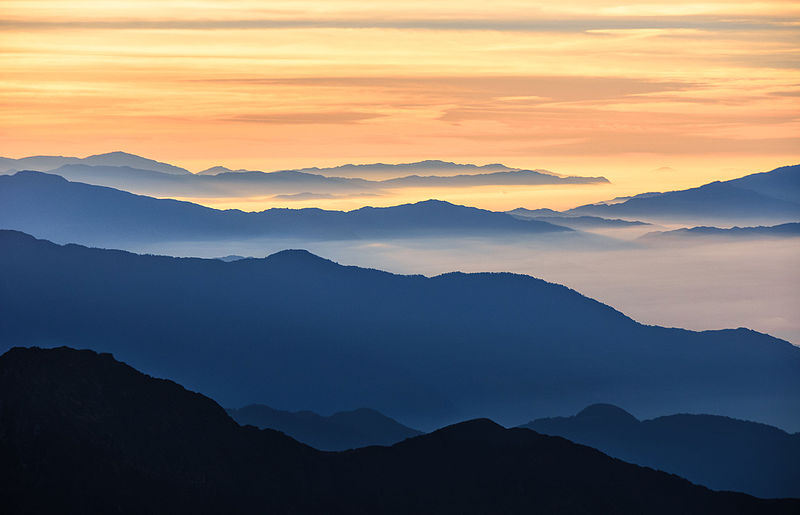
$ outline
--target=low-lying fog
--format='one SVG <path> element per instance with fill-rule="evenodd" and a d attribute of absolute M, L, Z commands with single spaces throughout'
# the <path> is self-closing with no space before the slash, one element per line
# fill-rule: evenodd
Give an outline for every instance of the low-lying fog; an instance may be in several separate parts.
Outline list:
<path fill-rule="evenodd" d="M 607 239 L 601 236 L 550 235 L 528 240 L 505 241 L 497 239 L 402 239 L 379 241 L 350 241 L 322 242 L 264 239 L 242 241 L 173 243 L 128 248 L 133 251 L 182 256 L 215 257 L 234 255 L 262 257 L 286 248 L 302 248 L 340 263 L 381 269 L 397 273 L 433 275 L 452 271 L 475 272 L 483 271 L 524 273 L 565 285 L 614 307 L 642 323 L 687 328 L 696 330 L 745 327 L 768 333 L 800 345 L 800 239 L 697 242 L 653 246 Z"/>

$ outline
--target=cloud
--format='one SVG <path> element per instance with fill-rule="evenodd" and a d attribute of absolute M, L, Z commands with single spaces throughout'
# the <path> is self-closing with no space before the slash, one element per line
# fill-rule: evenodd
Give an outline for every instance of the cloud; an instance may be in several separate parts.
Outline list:
<path fill-rule="evenodd" d="M 576 101 L 608 99 L 640 94 L 689 90 L 702 84 L 694 81 L 665 80 L 617 77 L 540 75 L 507 75 L 479 76 L 426 76 L 406 77 L 384 76 L 351 77 L 345 76 L 268 78 L 250 77 L 191 79 L 191 82 L 261 86 L 276 86 L 348 88 L 355 89 L 369 88 L 391 92 L 405 91 L 422 94 L 428 99 L 449 104 L 465 101 L 493 98 L 510 104 L 537 104 L 547 101 Z"/>
<path fill-rule="evenodd" d="M 221 119 L 224 121 L 229 121 L 262 124 L 350 124 L 381 117 L 381 114 L 349 111 L 344 111 L 340 112 L 299 112 L 277 113 L 253 114 L 243 114 Z"/>
<path fill-rule="evenodd" d="M 20 19 L 0 20 L 0 27 L 22 30 L 74 29 L 106 29 L 127 30 L 150 29 L 188 30 L 322 29 L 394 29 L 405 30 L 544 32 L 579 32 L 619 30 L 666 29 L 692 29 L 714 31 L 796 30 L 795 19 L 779 17 L 749 17 L 745 18 L 706 16 L 661 16 L 653 17 L 631 16 L 627 17 L 606 17 L 550 19 L 544 18 L 455 18 L 439 19 L 331 18 L 306 18 L 201 19 L 68 19 L 64 20 Z"/>

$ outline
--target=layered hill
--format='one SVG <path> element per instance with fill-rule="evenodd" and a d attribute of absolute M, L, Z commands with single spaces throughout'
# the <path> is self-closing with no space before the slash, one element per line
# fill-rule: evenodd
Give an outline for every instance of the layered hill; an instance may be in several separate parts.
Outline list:
<path fill-rule="evenodd" d="M 666 416 L 640 421 L 620 408 L 609 405 L 592 405 L 573 416 L 537 419 L 523 426 L 544 434 L 561 436 L 577 443 L 588 445 L 625 461 L 673 473 L 713 489 L 740 491 L 761 497 L 800 497 L 800 433 L 790 434 L 772 426 L 719 416 L 683 414 Z"/>
<path fill-rule="evenodd" d="M 136 193 L 162 197 L 193 197 L 280 196 L 303 194 L 328 195 L 340 194 L 359 195 L 379 194 L 384 190 L 409 187 L 448 188 L 500 185 L 512 186 L 549 184 L 558 185 L 608 183 L 604 177 L 561 176 L 542 170 L 526 170 L 510 168 L 503 165 L 465 165 L 440 161 L 423 161 L 414 163 L 351 165 L 325 169 L 312 168 L 266 172 L 254 170 L 232 170 L 222 166 L 216 166 L 195 174 L 179 167 L 123 152 L 114 152 L 82 158 L 55 156 L 36 156 L 18 159 L 0 158 L 0 174 L 26 170 L 45 172 L 61 176 L 69 180 L 116 188 Z M 355 176 L 350 172 L 362 172 L 364 177 Z M 337 176 L 336 171 L 348 176 Z"/>
<path fill-rule="evenodd" d="M 105 354 L 61 348 L 49 350 L 14 348 L 0 358 L 0 474 L 4 487 L 4 511 L 11 513 L 293 513 L 377 513 L 566 513 L 725 513 L 740 514 L 797 513 L 799 500 L 768 501 L 730 492 L 714 492 L 677 477 L 615 460 L 595 450 L 525 429 L 508 430 L 486 419 L 462 423 L 388 447 L 373 447 L 342 453 L 323 453 L 303 445 L 278 432 L 238 426 L 214 401 L 172 382 L 147 376 Z"/>
<path fill-rule="evenodd" d="M 189 171 L 180 167 L 120 151 L 94 155 L 83 158 L 64 156 L 34 156 L 17 159 L 4 158 L 0 159 L 0 172 L 5 173 L 24 170 L 47 171 L 56 169 L 66 165 L 82 165 L 88 167 L 122 167 L 174 175 L 191 175 Z"/>
<path fill-rule="evenodd" d="M 424 430 L 452 421 L 488 415 L 505 423 L 521 423 L 533 413 L 546 413 L 592 403 L 599 395 L 644 413 L 687 411 L 718 413 L 795 429 L 800 426 L 800 350 L 785 341 L 744 329 L 699 332 L 641 325 L 617 311 L 565 287 L 522 275 L 450 273 L 434 277 L 404 276 L 362 268 L 342 266 L 304 251 L 283 251 L 265 258 L 232 261 L 164 257 L 49 243 L 15 231 L 1 231 L 0 236 L 0 304 L 5 308 L 0 324 L 0 345 L 79 345 L 112 352 L 146 372 L 170 376 L 192 388 L 209 393 L 230 407 L 267 399 L 279 406 L 300 406 L 326 413 L 367 405 Z"/>
<path fill-rule="evenodd" d="M 237 210 L 218 210 L 186 202 L 141 196 L 109 188 L 68 181 L 60 176 L 35 172 L 19 172 L 9 176 L 0 176 L 0 228 L 15 229 L 63 242 L 72 242 L 106 246 L 137 242 L 204 240 L 269 237 L 328 240 L 369 238 L 467 236 L 525 236 L 553 232 L 567 232 L 572 229 L 544 222 L 519 220 L 507 214 L 462 206 L 434 200 L 385 208 L 367 207 L 347 212 L 316 209 L 271 209 L 260 212 L 245 212 Z"/>
<path fill-rule="evenodd" d="M 743 241 L 756 239 L 795 238 L 800 237 L 800 223 L 796 222 L 770 226 L 744 227 L 721 228 L 704 226 L 665 231 L 657 231 L 648 233 L 639 238 L 650 243 L 683 241 Z"/>
<path fill-rule="evenodd" d="M 522 208 L 517 208 L 506 212 L 520 219 L 541 221 L 581 230 L 627 228 L 651 225 L 645 222 L 616 219 L 611 219 L 594 216 L 578 215 L 570 215 L 549 209 L 543 208 L 533 210 Z"/>
<path fill-rule="evenodd" d="M 568 214 L 590 215 L 603 217 L 651 220 L 706 220 L 724 223 L 761 222 L 793 222 L 800 219 L 800 164 L 778 168 L 769 172 L 752 174 L 741 178 L 722 182 L 716 181 L 697 188 L 661 193 L 650 193 L 630 198 L 621 202 L 584 205 L 567 211 Z"/>
<path fill-rule="evenodd" d="M 280 431 L 304 443 L 321 450 L 337 451 L 374 445 L 390 445 L 421 434 L 418 430 L 407 427 L 375 410 L 364 408 L 339 412 L 329 416 L 323 416 L 310 411 L 300 411 L 294 412 L 279 410 L 260 404 L 255 404 L 236 409 L 227 409 L 228 414 L 241 425 L 251 425 L 264 429 L 268 428 Z"/>

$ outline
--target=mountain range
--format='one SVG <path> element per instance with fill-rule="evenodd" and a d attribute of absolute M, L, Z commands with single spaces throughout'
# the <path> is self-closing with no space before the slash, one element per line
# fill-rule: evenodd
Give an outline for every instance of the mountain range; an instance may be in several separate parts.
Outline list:
<path fill-rule="evenodd" d="M 545 208 L 541 208 L 533 210 L 522 208 L 517 208 L 506 212 L 520 219 L 540 221 L 568 227 L 579 230 L 583 229 L 614 228 L 623 228 L 652 225 L 646 222 L 604 218 L 595 216 L 577 215 L 571 215 Z"/>
<path fill-rule="evenodd" d="M 164 197 L 214 197 L 283 195 L 292 194 L 378 193 L 387 189 L 413 187 L 461 187 L 501 185 L 580 184 L 609 183 L 604 177 L 561 176 L 542 170 L 521 170 L 498 165 L 477 166 L 431 161 L 393 165 L 350 165 L 327 169 L 313 168 L 267 172 L 248 170 L 231 170 L 220 165 L 194 174 L 182 168 L 122 152 L 114 152 L 81 158 L 53 156 L 37 156 L 18 159 L 0 158 L 0 174 L 26 170 L 46 172 L 64 177 L 69 180 L 116 188 L 136 193 Z M 371 170 L 377 167 L 382 170 L 396 172 L 383 180 L 332 176 L 324 172 L 352 170 Z M 419 175 L 436 170 L 463 172 L 456 175 Z"/>
<path fill-rule="evenodd" d="M 652 415 L 679 411 L 711 412 L 795 429 L 800 426 L 800 349 L 783 340 L 745 329 L 698 332 L 639 324 L 616 310 L 569 289 L 528 276 L 503 273 L 451 273 L 433 277 L 396 275 L 371 269 L 343 266 L 304 251 L 283 251 L 265 258 L 232 261 L 143 255 L 71 245 L 61 246 L 14 231 L 0 231 L 0 305 L 5 306 L 0 326 L 0 345 L 74 345 L 112 352 L 148 373 L 172 377 L 193 389 L 209 393 L 227 405 L 240 406 L 267 398 L 279 410 L 299 405 L 324 414 L 367 405 L 423 430 L 482 415 L 515 425 L 536 415 L 577 408 L 603 399 Z"/>
<path fill-rule="evenodd" d="M 4 509 L 12 513 L 193 513 L 311 513 L 440 514 L 527 513 L 708 514 L 790 514 L 800 510 L 799 500 L 763 500 L 733 492 L 714 492 L 675 476 L 615 460 L 596 450 L 526 429 L 506 429 L 484 418 L 462 423 L 388 447 L 371 447 L 340 453 L 321 453 L 278 432 L 238 426 L 218 404 L 171 381 L 149 377 L 105 354 L 62 348 L 48 350 L 15 348 L 0 356 L 0 475 L 4 488 Z"/>
<path fill-rule="evenodd" d="M 251 425 L 264 429 L 272 429 L 280 431 L 301 442 L 321 450 L 336 451 L 375 445 L 390 445 L 421 434 L 421 432 L 405 426 L 373 409 L 363 408 L 335 413 L 329 416 L 322 416 L 310 411 L 301 411 L 293 412 L 275 409 L 262 404 L 254 404 L 237 409 L 228 409 L 227 413 L 237 422 L 242 425 Z"/>
<path fill-rule="evenodd" d="M 19 230 L 59 241 L 105 246 L 139 242 L 202 240 L 225 240 L 261 237 L 276 237 L 323 240 L 338 240 L 372 238 L 467 236 L 514 237 L 523 238 L 545 233 L 568 232 L 572 229 L 544 222 L 521 220 L 510 215 L 433 200 L 384 208 L 367 207 L 347 212 L 316 209 L 293 209 L 275 208 L 259 212 L 245 212 L 237 210 L 218 210 L 187 202 L 141 196 L 110 188 L 68 181 L 60 176 L 36 172 L 18 172 L 14 175 L 0 176 L 0 227 Z"/>
<path fill-rule="evenodd" d="M 640 421 L 629 413 L 613 405 L 597 404 L 586 408 L 574 416 L 537 419 L 523 426 L 543 434 L 565 437 L 574 442 L 594 447 L 609 455 L 625 461 L 672 473 L 716 490 L 742 491 L 760 497 L 800 497 L 800 433 L 790 434 L 772 426 L 720 416 L 684 414 L 666 416 Z"/>
<path fill-rule="evenodd" d="M 662 193 L 649 193 L 622 200 L 622 202 L 590 204 L 567 210 L 566 214 L 598 216 L 613 218 L 680 221 L 685 220 L 700 221 L 705 220 L 724 223 L 794 222 L 800 219 L 800 165 L 780 167 L 769 172 L 757 173 L 729 181 L 716 181 L 696 188 Z"/>
<path fill-rule="evenodd" d="M 703 226 L 666 231 L 658 231 L 647 233 L 639 238 L 648 242 L 672 241 L 681 240 L 685 241 L 690 240 L 714 241 L 725 240 L 745 240 L 767 238 L 793 238 L 800 237 L 800 223 L 794 222 L 771 226 L 743 227 L 722 228 Z"/>
<path fill-rule="evenodd" d="M 107 167 L 125 167 L 175 175 L 191 175 L 189 171 L 180 167 L 120 151 L 94 155 L 83 158 L 60 156 L 34 156 L 17 159 L 0 157 L 0 173 L 6 173 L 24 170 L 49 171 L 67 165 L 77 165 Z"/>

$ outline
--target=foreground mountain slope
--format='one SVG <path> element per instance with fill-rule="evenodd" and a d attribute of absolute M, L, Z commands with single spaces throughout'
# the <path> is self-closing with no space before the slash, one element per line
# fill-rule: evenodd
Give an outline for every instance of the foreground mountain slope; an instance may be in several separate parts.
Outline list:
<path fill-rule="evenodd" d="M 523 275 L 450 273 L 434 277 L 396 275 L 375 270 L 342 266 L 304 251 L 284 251 L 263 259 L 245 259 L 232 262 L 142 255 L 70 245 L 60 246 L 13 231 L 0 231 L 0 304 L 5 308 L 0 324 L 0 345 L 71 344 L 111 351 L 145 372 L 169 376 L 194 389 L 206 392 L 228 405 L 243 405 L 265 397 L 280 406 L 303 406 L 318 412 L 334 412 L 367 405 L 424 430 L 451 421 L 485 415 L 519 425 L 531 415 L 584 406 L 601 396 L 643 412 L 708 411 L 790 427 L 800 427 L 800 350 L 787 342 L 745 329 L 699 332 L 640 325 L 615 310 L 567 288 Z"/>
<path fill-rule="evenodd" d="M 709 491 L 677 477 L 614 460 L 592 449 L 523 429 L 507 430 L 485 419 L 466 422 L 389 447 L 372 447 L 333 455 L 316 451 L 274 431 L 238 426 L 214 401 L 171 382 L 148 377 L 107 355 L 62 348 L 48 350 L 14 348 L 0 358 L 0 477 L 5 481 L 4 510 L 8 513 L 327 513 L 510 513 L 552 512 L 565 513 L 793 513 L 799 501 L 764 501 L 741 494 Z"/>
<path fill-rule="evenodd" d="M 676 474 L 713 489 L 740 491 L 761 497 L 800 497 L 800 434 L 790 434 L 771 426 L 719 416 L 680 414 L 640 421 L 620 408 L 608 405 L 592 405 L 574 416 L 537 419 L 523 426 L 544 434 L 561 436 L 575 442 L 594 447 L 612 456 L 626 461 Z"/>
<path fill-rule="evenodd" d="M 419 431 L 407 427 L 375 410 L 364 408 L 339 412 L 329 416 L 322 416 L 310 411 L 293 412 L 274 409 L 260 404 L 254 404 L 237 409 L 227 409 L 228 414 L 240 424 L 278 430 L 296 439 L 317 449 L 335 451 L 377 445 L 390 445 L 408 438 L 420 435 Z"/>
<path fill-rule="evenodd" d="M 605 217 L 637 218 L 647 220 L 708 220 L 740 222 L 791 222 L 800 219 L 800 165 L 780 167 L 769 172 L 753 174 L 737 179 L 721 182 L 713 182 L 696 188 L 634 197 L 619 203 L 585 205 L 566 211 L 570 214 L 591 215 Z"/>
<path fill-rule="evenodd" d="M 12 176 L 0 176 L 0 228 L 20 230 L 59 241 L 108 246 L 132 242 L 187 241 L 264 237 L 278 237 L 302 239 L 355 239 L 372 237 L 445 236 L 457 235 L 522 236 L 553 232 L 568 232 L 572 229 L 543 222 L 519 220 L 507 214 L 467 207 L 434 200 L 385 208 L 364 208 L 348 212 L 316 209 L 272 209 L 260 212 L 245 212 L 237 210 L 217 210 L 195 204 L 168 199 L 156 199 L 109 188 L 68 181 L 59 176 L 34 172 L 19 172 Z"/>

